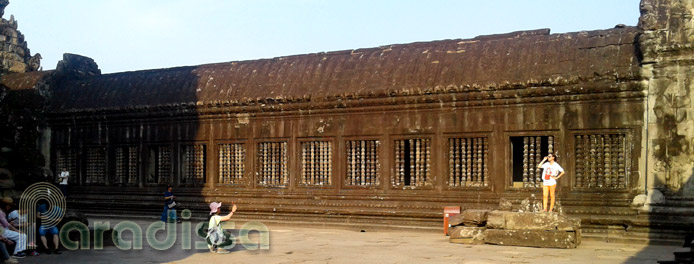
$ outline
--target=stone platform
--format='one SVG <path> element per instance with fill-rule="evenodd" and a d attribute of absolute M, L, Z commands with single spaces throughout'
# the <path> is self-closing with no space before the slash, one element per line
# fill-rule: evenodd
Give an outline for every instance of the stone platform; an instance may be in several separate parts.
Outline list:
<path fill-rule="evenodd" d="M 465 210 L 459 215 L 451 217 L 449 221 L 451 228 L 449 232 L 451 243 L 470 244 L 486 244 L 551 248 L 576 248 L 581 242 L 580 219 L 569 217 L 555 213 L 535 213 L 479 210 Z"/>

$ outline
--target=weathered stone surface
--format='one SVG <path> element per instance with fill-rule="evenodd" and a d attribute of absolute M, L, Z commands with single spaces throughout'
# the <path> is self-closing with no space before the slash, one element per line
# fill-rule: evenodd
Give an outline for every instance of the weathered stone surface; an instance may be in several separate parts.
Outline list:
<path fill-rule="evenodd" d="M 463 214 L 459 214 L 457 215 L 456 215 L 449 217 L 449 224 L 451 227 L 463 225 L 464 221 L 464 216 Z"/>
<path fill-rule="evenodd" d="M 505 214 L 510 212 L 502 211 L 489 211 L 487 215 L 487 220 L 486 227 L 492 229 L 503 229 L 505 225 Z"/>
<path fill-rule="evenodd" d="M 509 212 L 504 214 L 505 222 L 503 229 L 520 230 L 554 230 L 571 231 L 580 229 L 580 219 L 568 217 L 554 213 L 527 213 Z"/>
<path fill-rule="evenodd" d="M 484 226 L 486 223 L 488 210 L 469 209 L 464 211 L 463 211 L 461 215 L 463 216 L 463 224 L 466 226 Z"/>
<path fill-rule="evenodd" d="M 473 244 L 484 244 L 485 233 L 486 229 L 485 227 L 473 227 L 457 226 L 450 230 L 450 243 Z"/>
<path fill-rule="evenodd" d="M 554 213 L 525 213 L 515 212 L 493 211 L 488 213 L 487 218 L 487 227 L 491 229 L 533 230 L 557 230 L 570 231 L 580 229 L 580 219 L 568 217 L 566 216 Z"/>
<path fill-rule="evenodd" d="M 484 226 L 486 223 L 488 210 L 470 209 L 466 209 L 461 214 L 452 216 L 449 219 L 449 225 L 453 227 L 454 226 L 458 226 L 462 225 L 469 226 Z"/>
<path fill-rule="evenodd" d="M 76 54 L 64 53 L 62 60 L 58 62 L 56 69 L 56 76 L 60 78 L 71 78 L 75 79 L 88 77 L 100 75 L 101 71 L 95 61 L 91 58 L 83 56 Z"/>
<path fill-rule="evenodd" d="M 512 203 L 509 199 L 503 198 L 501 198 L 499 202 L 499 207 L 498 205 L 499 210 L 504 211 L 510 211 L 512 208 Z"/>
<path fill-rule="evenodd" d="M 694 1 L 644 0 L 641 27 L 550 35 L 547 30 L 482 37 L 468 40 L 451 40 L 226 63 L 101 75 L 94 60 L 68 55 L 53 74 L 67 79 L 50 83 L 51 96 L 50 135 L 51 164 L 80 164 L 86 158 L 111 172 L 114 167 L 112 155 L 86 155 L 82 146 L 99 146 L 109 150 L 131 145 L 150 146 L 168 142 L 176 148 L 186 142 L 199 142 L 210 148 L 202 158 L 212 171 L 219 171 L 214 140 L 247 142 L 249 173 L 242 173 L 239 186 L 216 185 L 215 174 L 205 174 L 207 184 L 191 186 L 188 193 L 196 199 L 242 197 L 259 213 L 320 215 L 321 210 L 334 215 L 417 217 L 440 220 L 439 204 L 465 200 L 479 208 L 509 209 L 526 194 L 507 190 L 520 187 L 539 193 L 533 182 L 508 182 L 509 165 L 522 161 L 509 155 L 509 137 L 486 136 L 466 146 L 481 150 L 471 153 L 442 148 L 445 135 L 487 131 L 489 135 L 535 135 L 529 131 L 547 131 L 554 136 L 557 154 L 571 159 L 590 156 L 598 157 L 599 162 L 566 162 L 567 178 L 559 182 L 560 188 L 579 195 L 566 200 L 569 213 L 608 216 L 601 219 L 626 221 L 637 213 L 616 214 L 607 209 L 594 214 L 586 213 L 609 200 L 609 207 L 622 208 L 632 192 L 647 187 L 663 188 L 666 195 L 693 195 L 694 179 L 691 175 L 694 138 L 691 99 L 694 37 L 691 20 Z M 303 177 L 295 166 L 300 163 L 298 139 L 387 138 L 391 135 L 432 138 L 433 146 L 408 145 L 417 156 L 412 165 L 424 164 L 425 182 L 398 183 L 396 178 L 397 164 L 391 142 L 372 152 L 373 171 L 382 185 L 365 185 L 344 191 L 336 181 L 322 185 L 297 187 Z M 134 204 L 159 203 L 159 191 L 146 187 L 157 159 L 140 146 L 136 179 L 131 186 L 113 184 L 105 173 L 93 175 L 108 185 L 75 184 L 74 206 L 93 207 L 93 201 L 102 201 L 107 211 L 122 205 L 124 200 Z M 275 155 L 292 161 L 285 181 L 293 184 L 276 189 L 257 188 L 258 178 L 251 177 L 259 164 L 249 162 L 259 145 L 257 139 L 287 139 L 288 151 Z M 8 44 L 1 49 L 10 57 L 2 65 L 10 71 L 25 71 L 29 52 L 13 21 L 0 33 Z M 507 219 L 504 214 L 488 217 L 488 228 L 537 225 L 543 228 L 576 229 L 574 221 L 555 222 L 547 219 Z M 343 173 L 348 160 L 356 162 L 355 155 L 346 160 L 344 143 L 339 143 L 327 153 L 343 153 L 328 159 L 333 173 Z M 475 188 L 466 184 L 472 179 L 457 172 L 458 162 L 466 160 L 481 171 L 472 178 Z M 37 75 L 18 73 L 4 75 L 0 82 L 25 85 Z M 171 160 L 164 171 L 182 166 L 179 150 L 159 160 Z M 380 192 L 389 188 L 415 189 L 421 186 L 434 191 Z M 59 149 L 80 154 L 75 159 L 57 154 Z M 182 180 L 168 173 L 160 184 Z M 520 206 L 527 212 L 533 205 L 531 198 Z M 584 174 L 594 168 L 602 168 L 594 177 Z M 239 114 L 246 115 L 245 121 L 231 122 Z M 117 126 L 102 121 L 118 119 Z M 82 174 L 79 183 L 90 183 Z M 454 177 L 428 177 L 436 175 L 459 175 Z M 91 194 L 98 199 L 82 199 Z M 263 199 L 282 201 L 280 205 Z M 413 170 L 404 175 L 418 175 Z M 568 192 L 558 192 L 563 199 Z M 465 128 L 473 122 L 475 129 Z"/>
<path fill-rule="evenodd" d="M 542 248 L 576 248 L 580 243 L 580 232 L 566 231 L 529 230 L 508 230 L 488 229 L 486 232 L 485 243 L 498 245 L 515 246 L 544 247 Z"/>

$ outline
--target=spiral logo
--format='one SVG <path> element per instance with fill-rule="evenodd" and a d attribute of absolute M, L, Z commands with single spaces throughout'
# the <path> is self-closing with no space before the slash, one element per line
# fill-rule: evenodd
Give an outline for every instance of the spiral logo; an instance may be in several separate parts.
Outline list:
<path fill-rule="evenodd" d="M 37 216 L 37 206 L 39 202 L 43 200 L 47 203 L 46 211 L 39 216 L 41 220 L 41 227 L 46 228 L 56 227 L 62 220 L 65 214 L 66 200 L 59 189 L 50 183 L 40 182 L 31 185 L 21 194 L 19 205 L 19 209 L 22 214 L 26 214 L 26 218 L 20 217 L 20 230 L 26 234 L 34 234 L 35 220 Z M 32 240 L 27 245 L 28 248 L 33 248 L 35 244 Z M 26 221 L 28 224 L 21 224 L 22 220 Z"/>

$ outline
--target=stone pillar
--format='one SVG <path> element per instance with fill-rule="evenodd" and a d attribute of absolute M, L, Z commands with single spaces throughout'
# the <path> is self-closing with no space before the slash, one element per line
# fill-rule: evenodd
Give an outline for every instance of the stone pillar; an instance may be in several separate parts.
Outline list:
<path fill-rule="evenodd" d="M 650 189 L 654 188 L 671 195 L 686 196 L 694 196 L 694 110 L 692 89 L 694 89 L 694 23 L 693 18 L 694 0 L 642 0 L 639 27 L 644 31 L 638 40 L 640 51 L 643 57 L 641 71 L 648 94 L 646 105 L 647 134 L 646 141 L 647 147 L 645 171 L 647 175 L 647 182 L 642 182 Z"/>

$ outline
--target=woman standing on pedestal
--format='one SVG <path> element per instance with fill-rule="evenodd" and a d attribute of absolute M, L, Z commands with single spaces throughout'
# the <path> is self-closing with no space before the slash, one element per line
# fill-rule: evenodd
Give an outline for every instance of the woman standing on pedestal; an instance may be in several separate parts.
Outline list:
<path fill-rule="evenodd" d="M 559 164 L 555 162 L 555 157 L 551 152 L 538 164 L 538 168 L 542 168 L 543 170 L 542 176 L 543 182 L 543 212 L 550 212 L 553 210 L 555 201 L 555 191 L 557 182 L 556 180 L 562 177 L 565 173 L 563 169 Z M 549 194 L 551 201 L 550 200 L 549 211 L 547 208 L 548 198 L 548 194 Z"/>

